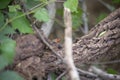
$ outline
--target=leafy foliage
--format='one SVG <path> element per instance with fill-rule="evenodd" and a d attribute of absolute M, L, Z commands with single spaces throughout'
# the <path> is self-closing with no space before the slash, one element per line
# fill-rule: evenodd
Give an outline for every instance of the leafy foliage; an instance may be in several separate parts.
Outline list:
<path fill-rule="evenodd" d="M 0 27 L 3 26 L 4 22 L 4 16 L 1 12 L 0 10 Z"/>
<path fill-rule="evenodd" d="M 28 21 L 25 17 L 24 15 L 23 17 L 21 17 L 11 22 L 12 26 L 14 29 L 18 29 L 21 33 L 33 33 L 33 31 L 31 27 L 29 22 Z M 9 17 L 12 19 L 13 18 L 19 17 L 17 16 L 24 14 L 21 12 L 16 12 L 14 13 L 9 13 Z"/>
<path fill-rule="evenodd" d="M 45 22 L 49 21 L 49 16 L 47 10 L 44 8 L 41 9 L 35 12 L 34 16 L 37 20 Z"/>
<path fill-rule="evenodd" d="M 79 28 L 82 23 L 82 20 L 81 16 L 82 18 L 82 13 L 83 13 L 81 9 L 79 8 L 78 7 L 78 0 L 67 0 L 64 4 L 64 6 L 70 9 L 72 13 L 72 24 L 73 22 L 72 26 L 73 30 L 75 30 Z M 63 16 L 63 9 L 58 9 L 57 11 L 57 15 L 58 14 L 61 16 Z"/>
<path fill-rule="evenodd" d="M 8 6 L 9 8 L 9 12 L 17 12 L 17 8 L 19 11 L 21 9 L 20 6 L 21 5 L 16 5 L 12 6 Z"/>
<path fill-rule="evenodd" d="M 0 74 L 0 80 L 12 80 L 10 79 L 15 80 L 25 80 L 23 78 L 18 75 L 19 74 L 13 71 L 5 71 L 1 73 Z"/>
<path fill-rule="evenodd" d="M 68 0 L 64 3 L 64 7 L 66 7 L 70 9 L 72 13 L 73 12 L 77 12 L 78 2 L 78 0 Z"/>
<path fill-rule="evenodd" d="M 5 58 L 6 56 L 6 60 L 7 58 L 10 64 L 13 60 L 13 58 L 15 54 L 15 50 L 16 42 L 10 39 L 7 39 L 1 42 L 1 49 L 0 47 L 1 51 L 1 53 Z"/>
<path fill-rule="evenodd" d="M 113 74 L 117 74 L 119 73 L 115 70 L 111 68 L 108 68 L 107 71 L 107 73 Z"/>
<path fill-rule="evenodd" d="M 9 34 L 13 34 L 14 32 L 13 28 L 9 27 L 11 26 L 7 26 L 1 31 L 0 32 L 0 71 L 2 69 L 9 64 L 12 63 L 15 53 L 15 45 L 16 45 L 15 41 L 11 40 L 7 35 Z M 5 23 L 5 18 L 2 12 L 0 12 L 0 20 L 1 24 L 0 25 L 0 30 L 2 27 Z M 11 1 L 9 0 L 8 1 L 6 0 L 3 1 L 0 2 L 1 4 L 2 2 L 5 6 L 3 7 L 4 6 L 0 6 L 1 8 L 0 9 L 6 8 L 4 7 L 7 6 L 7 4 Z"/>
<path fill-rule="evenodd" d="M 113 3 L 115 3 L 119 4 L 120 2 L 120 0 L 112 0 Z"/>
<path fill-rule="evenodd" d="M 4 59 L 6 58 L 2 55 L 0 55 L 0 70 L 1 70 L 6 66 L 10 63 L 6 60 L 8 59 Z"/>
<path fill-rule="evenodd" d="M 15 50 L 16 42 L 13 40 L 6 38 L 8 39 L 2 40 L 1 39 L 0 48 L 0 70 L 1 70 L 9 64 L 11 64 L 13 61 L 15 54 Z M 10 80 L 8 79 L 17 80 L 22 80 L 24 79 L 19 76 L 19 75 L 12 71 L 3 71 L 5 72 L 0 72 L 0 80 Z"/>
<path fill-rule="evenodd" d="M 0 69 L 4 68 L 6 66 L 11 63 L 12 63 L 13 59 L 15 55 L 15 50 L 16 42 L 10 39 L 6 39 L 2 41 L 1 40 L 0 49 L 0 54 L 1 52 L 0 57 L 1 57 L 0 60 L 1 58 L 0 63 L 3 63 L 1 64 L 0 65 Z"/>
<path fill-rule="evenodd" d="M 3 9 L 7 7 L 8 5 L 12 0 L 0 0 L 0 9 Z"/>
<path fill-rule="evenodd" d="M 77 13 L 75 12 L 72 13 L 73 28 L 74 30 L 78 29 L 82 23 L 82 13 L 83 13 L 81 9 L 78 9 Z"/>
<path fill-rule="evenodd" d="M 4 35 L 4 36 L 8 34 L 14 34 L 15 32 L 13 28 L 9 26 L 8 25 L 5 29 L 0 32 L 0 35 Z M 1 37 L 0 39 L 1 41 Z"/>
<path fill-rule="evenodd" d="M 27 20 L 25 16 L 26 14 L 30 14 L 31 12 L 23 13 L 21 9 L 20 5 L 9 5 L 8 7 L 8 4 L 13 0 L 1 0 L 0 3 L 0 10 L 1 8 L 0 13 L 0 70 L 4 69 L 7 66 L 12 63 L 15 56 L 15 52 L 16 42 L 14 40 L 10 39 L 8 35 L 13 34 L 14 34 L 16 29 L 19 30 L 20 33 L 33 33 L 33 30 L 31 26 L 29 25 L 31 25 L 28 20 Z M 32 12 L 33 13 L 35 18 L 41 21 L 44 21 L 45 22 L 49 20 L 49 17 L 46 9 L 41 7 L 39 8 L 38 8 Z M 0 80 L 10 80 L 8 79 L 17 80 L 25 80 L 19 76 L 16 72 L 12 71 L 4 71 L 2 72 L 1 70 L 0 75 Z M 29 9 L 35 6 L 40 2 L 39 0 L 35 0 L 31 1 L 30 0 L 26 0 L 26 7 Z M 6 13 L 8 14 L 7 16 L 3 14 L 3 10 L 5 9 L 7 8 L 10 10 Z M 43 3 L 45 3 L 44 0 Z M 10 24 L 12 25 L 9 25 Z"/>

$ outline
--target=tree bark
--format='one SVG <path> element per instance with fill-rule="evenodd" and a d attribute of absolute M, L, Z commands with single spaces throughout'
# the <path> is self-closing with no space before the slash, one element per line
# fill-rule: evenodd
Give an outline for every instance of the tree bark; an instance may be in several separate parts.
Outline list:
<path fill-rule="evenodd" d="M 78 39 L 73 45 L 73 55 L 76 66 L 79 67 L 84 63 L 99 62 L 101 62 L 113 60 L 119 57 L 120 57 L 120 8 L 119 8 L 103 20 L 90 30 L 88 34 Z M 18 72 L 27 80 L 32 80 L 32 78 L 36 78 L 36 77 L 41 79 L 41 77 L 45 76 L 45 74 L 51 71 L 59 70 L 61 69 L 65 69 L 65 65 L 61 63 L 59 58 L 53 54 L 52 53 L 42 42 L 39 38 L 38 36 L 29 34 L 29 35 L 20 36 L 20 37 L 16 39 L 17 44 L 16 51 L 16 57 L 14 63 L 14 67 L 13 65 L 12 69 Z M 48 40 L 48 41 L 50 44 L 57 52 L 59 54 L 63 57 L 64 55 L 64 48 L 60 48 L 58 44 Z"/>

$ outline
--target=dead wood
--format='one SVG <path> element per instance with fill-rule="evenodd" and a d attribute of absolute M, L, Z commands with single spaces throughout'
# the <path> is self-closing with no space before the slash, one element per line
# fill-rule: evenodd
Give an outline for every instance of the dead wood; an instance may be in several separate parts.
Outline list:
<path fill-rule="evenodd" d="M 73 44 L 73 53 L 75 64 L 78 66 L 76 67 L 80 67 L 81 63 L 88 63 L 92 61 L 97 62 L 101 62 L 113 60 L 120 56 L 120 8 L 115 11 L 116 12 L 111 13 L 108 17 L 103 20 L 90 30 L 90 32 L 86 35 L 80 38 L 79 39 L 76 43 Z M 28 34 L 30 35 L 27 35 L 21 36 L 16 39 L 17 44 L 16 51 L 16 57 L 14 63 L 14 67 L 13 65 L 12 69 L 18 72 L 27 80 L 32 80 L 32 78 L 39 78 L 41 80 L 41 77 L 45 76 L 45 74 L 51 71 L 55 71 L 55 70 L 59 71 L 61 68 L 62 70 L 65 68 L 63 63 L 62 65 L 60 62 L 60 59 L 59 59 L 47 48 L 38 37 L 39 36 Z M 58 44 L 51 41 L 48 41 L 53 48 L 62 56 L 64 55 L 64 48 L 60 49 Z"/>

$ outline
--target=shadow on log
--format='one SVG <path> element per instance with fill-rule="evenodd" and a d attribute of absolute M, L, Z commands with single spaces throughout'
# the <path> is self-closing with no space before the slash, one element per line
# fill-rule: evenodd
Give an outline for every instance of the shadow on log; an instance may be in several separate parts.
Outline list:
<path fill-rule="evenodd" d="M 108 17 L 101 21 L 101 22 L 91 29 L 89 33 L 82 37 L 77 41 L 73 45 L 73 54 L 75 63 L 77 67 L 79 67 L 84 63 L 88 64 L 92 62 L 101 62 L 113 60 L 120 58 L 120 9 L 117 9 L 117 10 L 110 14 Z M 31 34 L 27 35 L 19 36 L 16 40 L 17 44 L 16 51 L 16 57 L 14 61 L 14 63 L 12 67 L 12 70 L 14 70 L 18 72 L 27 80 L 36 80 L 37 77 L 37 80 L 42 80 L 42 79 L 47 73 L 51 72 L 64 70 L 65 68 L 64 64 L 61 64 L 60 59 L 52 53 L 44 43 L 43 45 L 43 43 L 37 35 L 29 35 Z M 53 48 L 54 49 L 62 56 L 64 55 L 64 48 L 60 48 L 58 44 L 51 41 L 47 40 Z"/>

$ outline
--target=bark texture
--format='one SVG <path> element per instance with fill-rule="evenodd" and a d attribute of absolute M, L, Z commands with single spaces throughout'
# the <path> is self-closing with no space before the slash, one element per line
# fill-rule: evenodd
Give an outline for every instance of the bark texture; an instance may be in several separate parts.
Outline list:
<path fill-rule="evenodd" d="M 101 62 L 113 60 L 120 56 L 120 8 L 118 9 L 112 13 L 98 24 L 90 30 L 90 32 L 86 35 L 78 39 L 73 45 L 73 53 L 75 64 L 78 66 L 76 67 L 80 67 L 81 63 L 88 63 L 92 61 L 97 62 L 97 61 Z M 28 80 L 32 80 L 34 78 L 40 78 L 37 80 L 41 80 L 41 78 L 47 73 L 51 71 L 53 71 L 62 69 L 66 68 L 63 66 L 65 65 L 60 63 L 60 59 L 59 59 L 53 54 L 52 53 L 42 42 L 37 35 L 25 35 L 24 36 L 20 36 L 20 37 L 16 39 L 17 43 L 16 52 L 16 56 L 14 64 L 15 65 L 11 68 L 14 70 L 20 73 L 24 78 Z M 48 41 L 53 48 L 54 49 L 62 56 L 64 56 L 64 48 L 60 48 L 58 44 L 48 40 Z"/>

